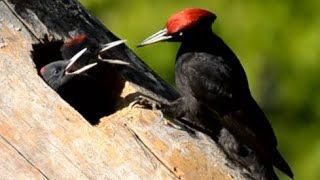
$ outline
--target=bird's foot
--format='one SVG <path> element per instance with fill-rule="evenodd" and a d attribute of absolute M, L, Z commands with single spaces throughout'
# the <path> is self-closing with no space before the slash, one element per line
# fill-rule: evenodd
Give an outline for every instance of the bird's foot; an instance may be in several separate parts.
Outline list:
<path fill-rule="evenodd" d="M 176 119 L 172 120 L 168 120 L 164 119 L 163 124 L 164 122 L 164 125 L 178 130 L 187 132 L 190 136 L 194 138 L 198 138 L 198 137 L 195 130 L 192 129 L 187 126 L 181 122 Z"/>
<path fill-rule="evenodd" d="M 155 100 L 146 96 L 141 95 L 137 97 L 136 97 L 134 101 L 128 105 L 131 110 L 134 106 L 139 105 L 143 107 L 148 107 L 152 109 L 154 111 L 159 111 L 160 115 L 159 114 L 159 118 L 161 122 L 164 118 L 164 116 L 161 110 L 160 111 L 161 105 L 161 104 Z"/>
<path fill-rule="evenodd" d="M 152 110 L 157 110 L 161 108 L 161 104 L 155 100 L 146 96 L 141 95 L 137 97 L 136 97 L 134 101 L 129 104 L 129 108 L 131 109 L 135 107 L 133 106 L 139 105 L 143 107 L 151 107 Z"/>
<path fill-rule="evenodd" d="M 160 121 L 164 124 L 163 125 L 176 129 L 181 130 L 184 128 L 180 127 L 182 126 L 173 121 L 165 119 L 162 120 L 164 121 Z"/>

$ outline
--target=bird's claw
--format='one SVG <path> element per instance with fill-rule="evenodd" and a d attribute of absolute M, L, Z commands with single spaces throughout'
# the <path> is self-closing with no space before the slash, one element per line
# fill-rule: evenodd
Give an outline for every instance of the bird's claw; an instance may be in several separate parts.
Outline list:
<path fill-rule="evenodd" d="M 171 127 L 175 129 L 182 130 L 182 127 L 179 125 L 169 120 L 165 119 L 163 120 L 165 121 L 162 121 L 165 126 L 167 126 Z"/>
<path fill-rule="evenodd" d="M 137 97 L 136 97 L 134 101 L 131 104 L 130 102 L 129 108 L 131 109 L 136 105 L 140 105 L 144 107 L 151 107 L 153 111 L 154 110 L 157 110 L 161 108 L 161 104 L 155 100 L 151 98 L 141 95 Z"/>
<path fill-rule="evenodd" d="M 131 109 L 136 105 L 140 105 L 144 107 L 151 107 L 152 111 L 159 110 L 160 114 L 160 118 L 159 118 L 161 122 L 164 118 L 164 116 L 161 110 L 160 111 L 161 105 L 161 104 L 155 100 L 151 98 L 141 95 L 137 97 L 136 97 L 134 101 L 133 102 L 129 104 L 129 108 Z"/>

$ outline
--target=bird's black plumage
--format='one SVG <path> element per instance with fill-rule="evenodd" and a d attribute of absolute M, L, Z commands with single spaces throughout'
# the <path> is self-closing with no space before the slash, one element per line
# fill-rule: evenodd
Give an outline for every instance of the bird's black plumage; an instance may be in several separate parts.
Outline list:
<path fill-rule="evenodd" d="M 60 60 L 51 63 L 41 68 L 40 73 L 40 75 L 44 78 L 45 82 L 47 82 L 50 87 L 56 91 L 62 86 L 73 78 L 75 76 L 66 76 L 65 74 L 65 70 L 70 61 L 66 60 Z"/>
<path fill-rule="evenodd" d="M 98 66 L 87 71 L 81 71 L 81 73 L 73 73 L 86 66 L 104 61 L 98 57 L 101 55 L 101 50 L 109 45 L 110 48 L 124 42 L 122 41 L 117 41 L 104 45 L 99 44 L 98 42 L 91 38 L 89 38 L 85 35 L 79 35 L 66 41 L 61 48 L 61 53 L 64 60 L 55 61 L 46 65 L 40 70 L 40 74 L 46 83 L 53 89 L 65 100 L 85 117 L 90 123 L 94 124 L 98 123 L 100 118 L 109 114 L 115 109 L 116 103 L 121 88 L 123 87 L 124 83 L 117 74 L 115 69 L 108 63 L 102 63 Z M 106 59 L 109 62 L 113 63 L 113 60 Z M 104 56 L 108 54 L 103 51 Z M 69 59 L 76 59 L 73 62 Z M 119 62 L 119 59 L 114 61 Z M 80 56 L 76 55 L 80 53 Z"/>
<path fill-rule="evenodd" d="M 183 97 L 170 104 L 162 105 L 162 110 L 164 114 L 174 118 L 183 119 L 192 127 L 218 139 L 224 149 L 230 156 L 234 157 L 251 170 L 264 175 L 263 177 L 267 179 L 278 179 L 272 167 L 274 165 L 289 176 L 293 177 L 292 171 L 277 149 L 277 142 L 276 137 L 272 128 L 264 113 L 252 97 L 250 92 L 246 75 L 244 70 L 239 60 L 229 47 L 211 30 L 211 25 L 215 19 L 215 15 L 207 11 L 195 8 L 191 8 L 180 12 L 170 18 L 165 29 L 145 40 L 141 45 L 145 45 L 161 41 L 167 41 L 182 42 L 176 58 L 175 73 L 176 85 Z M 218 125 L 223 127 L 220 132 L 215 131 Z M 254 178 L 261 179 L 262 176 L 258 175 Z M 253 166 L 253 160 L 257 166 Z"/>
<path fill-rule="evenodd" d="M 88 74 L 65 75 L 65 69 L 69 62 L 65 60 L 59 60 L 51 63 L 45 66 L 43 71 L 42 76 L 45 82 L 53 89 L 67 102 L 72 106 L 79 112 L 92 124 L 98 123 L 100 118 L 109 114 L 115 107 L 115 98 L 117 97 L 111 95 L 111 92 L 113 92 L 113 88 L 110 88 L 103 84 L 95 77 Z"/>

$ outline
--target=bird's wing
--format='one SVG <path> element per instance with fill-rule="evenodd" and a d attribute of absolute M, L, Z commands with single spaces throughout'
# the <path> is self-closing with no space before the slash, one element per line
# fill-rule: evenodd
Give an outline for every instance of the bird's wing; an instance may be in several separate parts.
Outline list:
<path fill-rule="evenodd" d="M 181 77 L 175 77 L 182 81 L 179 88 L 180 89 L 187 86 L 191 89 L 186 90 L 210 108 L 216 111 L 217 110 L 224 113 L 226 119 L 224 123 L 234 129 L 234 134 L 240 138 L 245 140 L 249 138 L 253 138 L 252 141 L 260 141 L 267 146 L 276 147 L 277 143 L 276 138 L 271 126 L 260 107 L 254 101 L 246 84 L 247 84 L 246 78 L 243 72 L 237 72 L 234 70 L 240 68 L 234 68 L 232 62 L 211 54 L 202 52 L 204 53 L 187 53 L 185 58 L 183 56 L 183 62 L 176 62 L 180 70 L 177 70 Z"/>
<path fill-rule="evenodd" d="M 179 89 L 181 89 L 182 93 L 192 93 L 193 96 L 205 103 L 214 106 L 213 102 L 220 106 L 226 106 L 229 110 L 230 106 L 227 105 L 230 103 L 234 104 L 235 95 L 236 91 L 243 91 L 244 88 L 238 85 L 238 81 L 234 78 L 236 77 L 231 67 L 226 64 L 225 60 L 221 57 L 206 53 L 186 53 L 178 58 L 176 66 L 176 73 L 177 85 Z"/>

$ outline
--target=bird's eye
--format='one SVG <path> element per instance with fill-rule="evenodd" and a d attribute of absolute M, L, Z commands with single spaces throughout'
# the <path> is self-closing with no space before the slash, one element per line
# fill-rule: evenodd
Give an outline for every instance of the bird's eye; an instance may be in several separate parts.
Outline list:
<path fill-rule="evenodd" d="M 55 68 L 54 73 L 56 75 L 60 73 L 60 70 L 56 69 Z"/>
<path fill-rule="evenodd" d="M 180 31 L 179 36 L 182 36 L 183 34 L 183 32 L 181 32 Z"/>
<path fill-rule="evenodd" d="M 91 47 L 89 48 L 90 52 L 95 52 L 96 48 L 95 47 Z"/>

